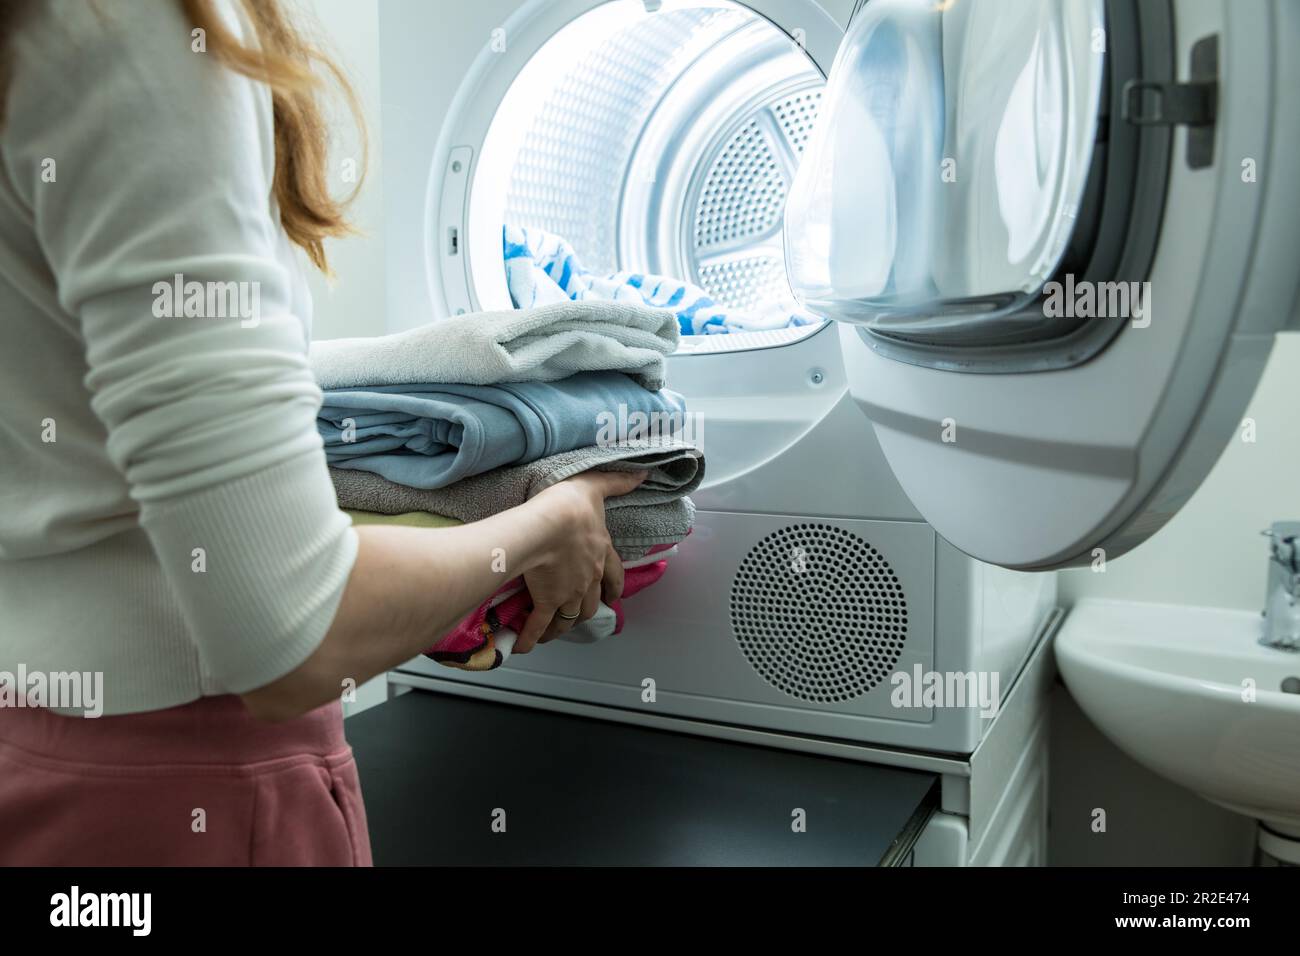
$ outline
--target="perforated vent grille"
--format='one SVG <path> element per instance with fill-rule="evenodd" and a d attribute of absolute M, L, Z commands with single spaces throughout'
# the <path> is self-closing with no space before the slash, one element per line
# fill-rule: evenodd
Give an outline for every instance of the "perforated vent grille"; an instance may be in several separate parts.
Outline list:
<path fill-rule="evenodd" d="M 773 105 L 772 110 L 785 136 L 796 153 L 802 154 L 815 124 L 822 98 L 822 90 L 809 90 L 802 93 L 792 96 Z"/>
<path fill-rule="evenodd" d="M 772 232 L 781 221 L 787 189 L 786 179 L 767 133 L 756 119 L 745 124 L 720 153 L 705 181 L 698 204 L 695 225 L 695 242 L 697 250 L 702 253 L 730 245 L 741 244 Z"/>
<path fill-rule="evenodd" d="M 757 256 L 731 259 L 699 266 L 699 284 L 717 300 L 741 311 L 758 308 L 783 296 L 787 289 L 784 263 L 779 259 L 769 256 Z"/>
<path fill-rule="evenodd" d="M 908 624 L 906 601 L 900 582 L 885 558 L 866 541 L 849 531 L 826 524 L 809 523 L 787 527 L 765 537 L 744 557 L 733 581 L 730 606 L 733 631 L 742 652 L 760 676 L 772 686 L 800 700 L 829 704 L 851 700 L 871 690 L 894 670 L 906 640 Z"/>

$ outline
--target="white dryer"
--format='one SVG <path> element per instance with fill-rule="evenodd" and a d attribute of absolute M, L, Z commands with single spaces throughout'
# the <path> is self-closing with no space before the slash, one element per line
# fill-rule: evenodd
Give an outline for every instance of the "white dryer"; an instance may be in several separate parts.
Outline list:
<path fill-rule="evenodd" d="M 1239 421 L 1277 331 L 1296 321 L 1299 186 L 1286 163 L 1300 145 L 1300 122 L 1281 100 L 1300 85 L 1300 6 L 1281 0 L 1077 0 L 1074 13 L 999 33 L 997 6 L 980 0 L 606 0 L 386 0 L 380 7 L 388 308 L 387 332 L 471 309 L 509 308 L 500 237 L 505 222 L 564 234 L 593 267 L 681 275 L 738 309 L 793 291 L 834 322 L 796 329 L 691 338 L 669 362 L 669 381 L 701 416 L 708 468 L 694 532 L 658 586 L 628 601 L 624 634 L 596 645 L 551 644 L 488 675 L 465 675 L 420 659 L 403 669 L 457 693 L 493 688 L 541 707 L 593 706 L 624 720 L 679 718 L 716 728 L 748 728 L 921 751 L 971 754 L 990 722 L 979 706 L 931 706 L 901 690 L 897 674 L 994 675 L 1003 693 L 1012 685 L 1055 603 L 1055 568 L 1115 558 L 1157 530 L 1203 478 Z M 1150 282 L 1154 307 L 1149 324 L 1047 314 L 1044 287 L 1078 282 Z M 836 103 L 834 127 L 818 127 L 829 97 Z M 950 192 L 917 184 L 923 169 Z M 784 222 L 792 190 L 801 204 Z"/>

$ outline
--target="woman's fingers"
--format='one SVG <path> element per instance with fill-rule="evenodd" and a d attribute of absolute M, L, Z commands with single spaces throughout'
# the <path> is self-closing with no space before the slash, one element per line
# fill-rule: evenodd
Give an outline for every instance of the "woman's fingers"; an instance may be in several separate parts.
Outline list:
<path fill-rule="evenodd" d="M 514 654 L 526 654 L 530 652 L 551 626 L 558 608 L 552 605 L 539 604 L 534 606 L 518 636 L 513 650 Z"/>
<path fill-rule="evenodd" d="M 611 543 L 607 548 L 603 577 L 601 583 L 601 596 L 604 603 L 610 604 L 621 597 L 624 585 L 624 571 L 622 561 Z"/>
<path fill-rule="evenodd" d="M 605 527 L 603 499 L 631 492 L 647 478 L 647 472 L 586 472 L 543 492 L 532 500 L 540 502 L 547 495 L 556 496 L 547 502 L 556 514 L 569 515 L 568 522 L 554 523 L 551 534 L 561 536 L 562 544 L 537 568 L 523 575 L 536 603 L 517 637 L 514 653 L 528 654 L 539 642 L 544 643 L 571 630 L 575 625 L 594 616 L 599 610 L 602 599 L 609 603 L 621 595 L 623 587 L 622 563 L 609 541 Z"/>
<path fill-rule="evenodd" d="M 609 472 L 588 472 L 591 483 L 597 492 L 604 498 L 615 497 L 629 493 L 643 483 L 648 476 L 648 472 L 643 471 L 633 472 L 613 471 Z"/>
<path fill-rule="evenodd" d="M 588 590 L 582 601 L 579 622 L 588 620 L 595 616 L 600 607 L 602 594 L 602 580 L 594 580 Z"/>
<path fill-rule="evenodd" d="M 555 615 L 538 643 L 546 643 L 570 630 L 582 619 L 582 604 L 578 601 L 572 600 L 557 609 Z"/>
<path fill-rule="evenodd" d="M 593 618 L 600 609 L 602 597 L 601 580 L 593 580 L 586 593 L 579 604 L 567 604 L 556 611 L 552 620 L 537 643 L 544 644 L 571 630 L 579 624 Z"/>

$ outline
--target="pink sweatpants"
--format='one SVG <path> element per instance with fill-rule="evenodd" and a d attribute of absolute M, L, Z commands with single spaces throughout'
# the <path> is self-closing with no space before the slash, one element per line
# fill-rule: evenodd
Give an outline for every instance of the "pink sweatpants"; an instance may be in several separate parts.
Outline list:
<path fill-rule="evenodd" d="M 0 708 L 0 865 L 371 865 L 370 845 L 356 765 L 344 737 L 341 705 L 338 701 L 280 725 L 263 723 L 249 715 L 237 697 L 223 695 L 155 712 L 95 718 L 66 717 L 38 708 Z"/>

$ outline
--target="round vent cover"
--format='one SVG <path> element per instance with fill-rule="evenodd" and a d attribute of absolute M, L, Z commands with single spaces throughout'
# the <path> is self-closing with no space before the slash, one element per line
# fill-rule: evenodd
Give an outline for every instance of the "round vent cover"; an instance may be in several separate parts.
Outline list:
<path fill-rule="evenodd" d="M 776 688 L 796 698 L 817 703 L 844 703 L 869 691 L 894 670 L 907 636 L 907 607 L 901 584 L 886 559 L 866 541 L 845 529 L 810 522 L 784 528 L 766 536 L 743 559 L 733 581 L 730 605 L 733 632 L 744 655 L 760 676 Z"/>

